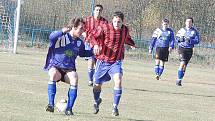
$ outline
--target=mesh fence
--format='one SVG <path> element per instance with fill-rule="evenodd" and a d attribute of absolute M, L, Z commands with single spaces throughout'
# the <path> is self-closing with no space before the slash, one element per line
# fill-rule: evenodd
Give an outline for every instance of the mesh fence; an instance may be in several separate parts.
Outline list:
<path fill-rule="evenodd" d="M 4 1 L 0 1 L 0 45 L 1 49 L 0 50 L 3 51 L 8 51 L 12 52 L 13 48 L 13 43 L 14 27 L 14 21 L 16 10 L 16 3 L 15 1 L 11 1 L 3 0 Z"/>

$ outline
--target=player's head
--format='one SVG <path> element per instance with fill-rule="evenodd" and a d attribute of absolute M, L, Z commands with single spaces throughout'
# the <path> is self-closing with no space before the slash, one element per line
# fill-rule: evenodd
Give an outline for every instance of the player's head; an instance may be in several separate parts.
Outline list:
<path fill-rule="evenodd" d="M 69 28 L 72 30 L 73 37 L 78 37 L 83 33 L 84 29 L 83 30 L 84 24 L 84 20 L 81 18 L 74 18 L 70 20 L 67 26 Z"/>
<path fill-rule="evenodd" d="M 187 28 L 189 28 L 193 26 L 193 23 L 194 21 L 192 17 L 187 17 L 185 21 L 185 24 Z"/>
<path fill-rule="evenodd" d="M 165 18 L 165 19 L 162 20 L 162 28 L 165 29 L 169 27 L 169 20 Z"/>
<path fill-rule="evenodd" d="M 122 12 L 118 11 L 116 12 L 114 12 L 113 16 L 113 20 L 112 21 L 114 29 L 120 29 L 122 26 L 124 18 L 124 14 Z"/>
<path fill-rule="evenodd" d="M 102 9 L 103 11 L 103 6 L 98 4 L 94 6 L 94 9 L 93 14 L 95 18 L 101 17 Z"/>

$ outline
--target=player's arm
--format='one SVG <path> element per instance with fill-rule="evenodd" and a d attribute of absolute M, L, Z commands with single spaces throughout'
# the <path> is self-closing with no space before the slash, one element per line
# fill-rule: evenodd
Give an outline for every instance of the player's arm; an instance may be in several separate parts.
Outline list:
<path fill-rule="evenodd" d="M 55 44 L 59 37 L 60 38 L 61 37 L 71 30 L 70 28 L 64 27 L 64 29 L 63 27 L 61 31 L 55 31 L 50 34 L 49 39 L 50 43 L 50 47 L 55 45 Z"/>
<path fill-rule="evenodd" d="M 157 40 L 157 37 L 152 37 L 150 41 L 149 52 L 151 54 Z"/>
<path fill-rule="evenodd" d="M 189 42 L 191 44 L 198 44 L 200 41 L 200 37 L 199 32 L 196 31 L 196 35 L 193 37 L 188 38 L 190 39 Z"/>
<path fill-rule="evenodd" d="M 128 30 L 127 36 L 125 40 L 125 44 L 126 44 L 130 45 L 132 49 L 136 48 L 135 42 L 134 42 L 129 33 L 129 32 Z"/>
<path fill-rule="evenodd" d="M 172 49 L 174 49 L 175 40 L 174 36 L 174 32 L 172 31 L 171 30 L 170 39 L 170 44 L 169 51 L 171 52 Z"/>
<path fill-rule="evenodd" d="M 156 42 L 159 35 L 158 34 L 158 29 L 157 29 L 153 32 L 152 37 L 150 41 L 149 48 L 149 54 L 151 54 Z"/>

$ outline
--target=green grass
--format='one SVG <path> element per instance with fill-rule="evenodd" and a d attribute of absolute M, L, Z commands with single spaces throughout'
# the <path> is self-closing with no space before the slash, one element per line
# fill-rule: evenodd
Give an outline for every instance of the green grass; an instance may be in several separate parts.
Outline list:
<path fill-rule="evenodd" d="M 71 117 L 68 117 L 63 114 L 56 111 L 53 114 L 45 112 L 44 108 L 47 104 L 47 90 L 48 74 L 42 70 L 46 55 L 46 50 L 23 49 L 18 51 L 19 53 L 15 55 L 6 53 L 0 53 L 0 120 L 3 121 L 63 121 L 61 120 L 70 121 L 148 121 L 215 121 L 215 96 L 214 92 L 215 88 L 215 81 L 214 70 L 208 68 L 204 68 L 193 64 L 189 65 L 187 69 L 182 87 L 175 86 L 175 82 L 177 75 L 177 71 L 178 65 L 173 63 L 166 63 L 166 69 L 160 81 L 155 80 L 153 71 L 154 61 L 141 61 L 125 60 L 123 65 L 124 69 L 123 85 L 124 87 L 120 105 L 119 107 L 120 115 L 119 117 L 111 117 L 111 109 L 113 86 L 112 82 L 105 83 L 102 93 L 103 103 L 101 104 L 100 111 L 97 115 L 92 114 L 92 109 L 93 99 L 92 88 L 87 86 L 87 62 L 80 58 L 77 60 L 77 64 L 79 76 L 79 85 L 78 96 L 74 108 L 75 115 Z M 58 82 L 57 89 L 56 101 L 66 97 L 67 93 L 68 85 Z"/>

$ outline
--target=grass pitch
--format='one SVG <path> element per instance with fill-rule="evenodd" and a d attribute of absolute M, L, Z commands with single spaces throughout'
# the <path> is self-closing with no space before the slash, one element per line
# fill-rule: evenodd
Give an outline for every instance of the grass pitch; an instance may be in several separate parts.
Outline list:
<path fill-rule="evenodd" d="M 207 68 L 203 68 L 193 64 L 189 65 L 186 72 L 182 87 L 175 86 L 175 82 L 177 75 L 178 64 L 167 63 L 161 80 L 157 81 L 155 78 L 153 71 L 154 61 L 148 61 L 142 60 L 136 61 L 125 59 L 123 66 L 124 70 L 123 85 L 123 93 L 119 107 L 120 115 L 119 117 L 111 117 L 112 104 L 113 82 L 108 82 L 103 85 L 102 95 L 103 101 L 100 107 L 100 111 L 97 115 L 93 114 L 93 99 L 92 88 L 87 86 L 87 62 L 80 58 L 77 61 L 77 70 L 79 74 L 79 81 L 78 96 L 74 108 L 74 116 L 68 117 L 63 114 L 58 112 L 52 113 L 45 112 L 44 108 L 47 104 L 47 90 L 48 74 L 42 70 L 45 60 L 47 50 L 39 50 L 28 49 L 24 50 L 20 50 L 18 54 L 15 55 L 6 53 L 0 53 L 0 75 L 1 79 L 0 84 L 0 120 L 3 121 L 214 121 L 215 119 L 215 79 L 214 70 Z M 57 83 L 57 90 L 56 101 L 58 101 L 62 98 L 66 98 L 69 85 L 62 83 Z"/>

